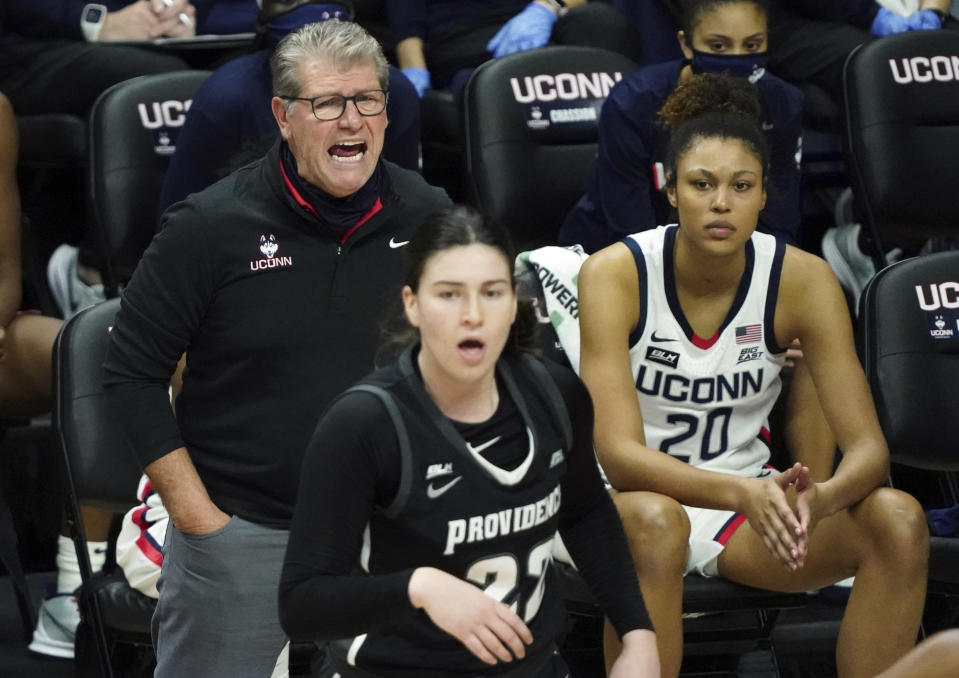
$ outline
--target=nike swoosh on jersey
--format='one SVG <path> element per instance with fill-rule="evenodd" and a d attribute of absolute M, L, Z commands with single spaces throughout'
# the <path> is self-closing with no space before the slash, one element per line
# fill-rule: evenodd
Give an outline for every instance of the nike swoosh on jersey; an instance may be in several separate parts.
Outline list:
<path fill-rule="evenodd" d="M 459 482 L 462 478 L 462 476 L 457 476 L 457 477 L 444 484 L 439 486 L 435 486 L 432 484 L 427 485 L 427 495 L 429 499 L 435 499 L 442 495 Z"/>
<path fill-rule="evenodd" d="M 486 449 L 495 444 L 500 440 L 501 436 L 498 436 L 486 442 L 476 446 L 475 447 L 468 442 L 466 444 L 469 451 L 474 454 L 479 454 Z"/>
<path fill-rule="evenodd" d="M 670 338 L 665 338 L 657 337 L 655 331 L 652 332 L 651 339 L 654 342 L 671 342 L 676 341 L 676 339 Z"/>
<path fill-rule="evenodd" d="M 389 244 L 390 248 L 399 248 L 409 244 L 409 240 L 399 242 L 395 241 L 395 237 L 391 237 Z"/>

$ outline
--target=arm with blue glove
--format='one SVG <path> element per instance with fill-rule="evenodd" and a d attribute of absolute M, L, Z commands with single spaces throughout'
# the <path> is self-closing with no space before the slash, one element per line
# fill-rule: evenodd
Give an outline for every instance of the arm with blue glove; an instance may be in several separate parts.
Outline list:
<path fill-rule="evenodd" d="M 495 59 L 514 53 L 542 47 L 548 43 L 559 14 L 562 4 L 543 0 L 533 0 L 519 13 L 510 19 L 493 37 L 487 44 L 487 49 Z"/>
<path fill-rule="evenodd" d="M 940 29 L 951 4 L 951 0 L 928 0 L 920 4 L 920 9 L 908 15 L 901 15 L 884 7 L 879 9 L 872 24 L 871 31 L 874 36 L 881 37 L 910 31 L 923 30 L 936 30 Z"/>
<path fill-rule="evenodd" d="M 422 99 L 426 91 L 431 88 L 430 74 L 426 66 L 422 39 L 417 37 L 409 37 L 399 42 L 396 47 L 397 57 L 402 73 L 413 85 L 418 95 Z"/>
<path fill-rule="evenodd" d="M 908 18 L 895 13 L 885 8 L 880 8 L 872 24 L 871 29 L 872 34 L 877 37 L 881 37 L 901 33 L 910 30 L 908 22 Z"/>

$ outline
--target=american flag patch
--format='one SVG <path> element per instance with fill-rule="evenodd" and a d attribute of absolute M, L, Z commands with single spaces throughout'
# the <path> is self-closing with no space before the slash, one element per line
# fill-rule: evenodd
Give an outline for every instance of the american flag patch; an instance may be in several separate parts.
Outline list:
<path fill-rule="evenodd" d="M 735 340 L 736 344 L 742 344 L 760 342 L 762 335 L 762 325 L 760 323 L 743 326 L 740 326 L 735 329 Z"/>

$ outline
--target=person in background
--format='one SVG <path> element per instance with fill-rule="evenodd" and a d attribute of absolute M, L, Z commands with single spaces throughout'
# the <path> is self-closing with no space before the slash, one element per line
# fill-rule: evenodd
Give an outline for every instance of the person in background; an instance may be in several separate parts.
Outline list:
<path fill-rule="evenodd" d="M 473 69 L 490 59 L 545 46 L 550 43 L 601 47 L 631 56 L 633 50 L 631 34 L 621 14 L 608 3 L 583 0 L 497 0 L 490 2 L 463 2 L 459 0 L 387 0 L 387 9 L 398 62 L 404 74 L 412 82 L 421 98 L 427 89 L 450 89 L 458 99 Z"/>
<path fill-rule="evenodd" d="M 184 38 L 196 35 L 197 7 L 188 0 L 103 0 L 97 3 L 80 0 L 7 0 L 0 4 L 0 89 L 6 92 L 18 115 L 70 114 L 85 119 L 97 97 L 112 86 L 134 77 L 188 69 L 188 64 L 179 56 L 146 47 L 150 40 L 161 37 Z M 82 197 L 85 168 L 74 175 L 56 175 L 44 189 L 42 204 L 28 201 L 24 208 L 37 235 L 39 250 L 48 255 L 61 240 L 82 241 L 87 267 L 79 267 L 86 280 L 73 297 L 71 288 L 60 291 L 55 283 L 50 287 L 64 318 L 104 297 L 98 274 L 90 265 L 92 247 L 89 233 L 85 231 L 82 212 L 72 207 Z M 54 282 L 65 281 L 60 288 L 78 282 L 76 249 L 71 247 L 72 258 L 61 257 L 54 265 L 57 275 L 47 277 Z M 213 0 L 196 0 L 201 8 Z"/>
<path fill-rule="evenodd" d="M 187 68 L 187 64 L 179 57 L 132 45 L 110 43 L 146 41 L 158 37 L 188 37 L 195 34 L 196 8 L 187 0 L 134 0 L 106 0 L 90 4 L 82 0 L 6 0 L 0 9 L 0 89 L 6 92 L 18 115 L 45 113 L 68 113 L 85 116 L 98 95 L 112 85 L 139 75 L 167 72 Z"/>
<path fill-rule="evenodd" d="M 833 113 L 820 123 L 839 132 L 842 91 L 842 68 L 848 54 L 857 46 L 871 39 L 916 30 L 957 29 L 959 23 L 949 16 L 950 0 L 843 0 L 827 3 L 816 0 L 772 0 L 769 65 L 776 74 L 806 91 L 812 86 L 831 101 Z"/>
<path fill-rule="evenodd" d="M 172 522 L 166 536 L 153 626 L 158 676 L 268 676 L 285 641 L 276 608 L 277 591 L 302 458 L 319 413 L 334 396 L 372 367 L 380 312 L 400 280 L 403 251 L 424 215 L 450 202 L 443 192 L 427 185 L 420 175 L 381 159 L 385 133 L 388 67 L 380 45 L 358 24 L 333 19 L 301 27 L 281 40 L 271 58 L 274 93 L 272 108 L 281 137 L 264 157 L 171 208 L 125 290 L 104 364 L 104 391 Z M 169 380 L 184 352 L 186 365 L 174 413 L 168 395 Z"/>
<path fill-rule="evenodd" d="M 772 152 L 769 199 L 760 216 L 760 230 L 793 244 L 800 225 L 799 192 L 801 145 L 801 123 L 803 99 L 799 90 L 766 71 L 767 37 L 767 12 L 765 0 L 683 0 L 684 29 L 677 36 L 686 59 L 646 66 L 615 84 L 601 111 L 596 166 L 589 187 L 564 220 L 559 233 L 560 244 L 581 244 L 587 252 L 594 252 L 626 236 L 671 221 L 669 204 L 665 196 L 664 153 L 669 133 L 657 117 L 661 107 L 674 88 L 698 74 L 723 73 L 750 81 L 761 104 L 762 128 Z"/>
<path fill-rule="evenodd" d="M 63 321 L 21 309 L 22 280 L 21 261 L 21 211 L 16 174 L 18 142 L 14 110 L 6 96 L 0 93 L 0 417 L 7 419 L 30 418 L 47 412 L 52 404 L 52 348 Z M 62 534 L 58 538 L 56 558 L 57 571 L 56 592 L 41 603 L 37 624 L 29 648 L 34 652 L 64 658 L 73 657 L 74 632 L 80 618 L 74 592 L 81 582 L 79 567 L 73 542 Z M 110 513 L 82 506 L 84 525 L 89 537 L 88 547 L 94 569 L 100 569 L 105 560 Z"/>
<path fill-rule="evenodd" d="M 794 35 L 795 49 L 776 56 L 785 76 L 804 84 L 804 88 L 816 88 L 827 93 L 831 101 L 835 119 L 829 121 L 834 130 L 841 132 L 842 71 L 847 56 L 855 47 L 867 40 L 910 31 L 959 30 L 959 22 L 949 12 L 953 0 L 881 0 L 874 2 L 846 0 L 847 11 L 838 16 L 808 2 L 782 3 L 781 16 L 775 27 L 778 32 Z M 869 254 L 868 239 L 859 222 L 852 190 L 847 188 L 835 203 L 836 225 L 826 230 L 821 239 L 822 253 L 850 298 L 853 314 L 857 313 L 861 294 L 867 283 L 876 273 L 875 263 Z M 896 247 L 886 252 L 887 260 L 894 261 L 917 253 Z M 930 242 L 928 248 L 935 252 L 943 243 Z"/>
<path fill-rule="evenodd" d="M 53 343 L 61 324 L 59 320 L 20 310 L 22 289 L 21 250 L 20 234 L 21 230 L 20 202 L 16 174 L 18 150 L 17 130 L 14 111 L 7 96 L 0 92 L 0 416 L 10 419 L 28 418 L 49 410 L 51 403 L 51 356 Z"/>

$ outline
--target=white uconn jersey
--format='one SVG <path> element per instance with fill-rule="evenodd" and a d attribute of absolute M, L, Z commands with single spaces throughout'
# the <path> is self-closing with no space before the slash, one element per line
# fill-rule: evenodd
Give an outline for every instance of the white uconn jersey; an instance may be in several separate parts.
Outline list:
<path fill-rule="evenodd" d="M 674 281 L 673 254 L 677 228 L 674 224 L 634 234 L 622 241 L 632 250 L 637 267 L 640 298 L 640 318 L 629 339 L 630 363 L 642 413 L 647 447 L 663 451 L 694 466 L 754 477 L 769 458 L 768 416 L 781 389 L 780 372 L 785 359 L 785 349 L 777 345 L 772 327 L 785 247 L 768 234 L 754 233 L 746 245 L 746 266 L 731 308 L 716 334 L 708 339 L 696 336 L 680 308 Z"/>

